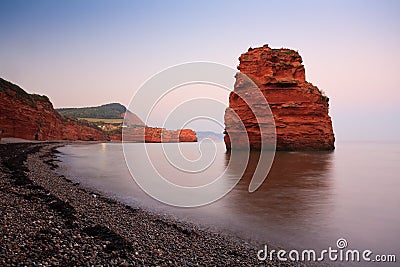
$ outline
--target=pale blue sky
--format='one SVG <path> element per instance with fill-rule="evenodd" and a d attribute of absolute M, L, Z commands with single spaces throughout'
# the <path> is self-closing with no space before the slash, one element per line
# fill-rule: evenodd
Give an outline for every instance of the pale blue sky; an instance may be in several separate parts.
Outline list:
<path fill-rule="evenodd" d="M 172 65 L 193 61 L 214 61 L 236 68 L 238 62 L 237 58 L 251 46 L 256 47 L 268 43 L 272 47 L 288 47 L 299 51 L 303 58 L 306 69 L 307 80 L 324 90 L 331 99 L 331 113 L 334 123 L 334 129 L 339 140 L 399 140 L 400 92 L 398 78 L 400 55 L 400 1 L 19 1 L 1 1 L 0 32 L 0 76 L 18 84 L 28 91 L 48 95 L 56 107 L 87 106 L 119 101 L 127 106 L 134 92 L 144 81 L 157 72 Z"/>

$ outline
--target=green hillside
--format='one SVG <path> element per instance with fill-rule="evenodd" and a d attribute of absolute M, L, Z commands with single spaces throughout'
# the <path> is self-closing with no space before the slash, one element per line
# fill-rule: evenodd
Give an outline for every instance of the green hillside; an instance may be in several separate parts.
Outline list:
<path fill-rule="evenodd" d="M 115 119 L 121 119 L 121 114 L 126 112 L 126 107 L 118 103 L 112 103 L 94 107 L 72 108 L 60 108 L 56 110 L 63 115 L 68 117 L 79 118 L 92 118 Z"/>
<path fill-rule="evenodd" d="M 14 97 L 18 99 L 24 103 L 32 107 L 36 108 L 36 106 L 35 101 L 50 102 L 49 98 L 47 96 L 35 94 L 30 94 L 25 91 L 20 87 L 19 86 L 1 78 L 0 79 L 0 91 L 11 97 Z"/>
<path fill-rule="evenodd" d="M 85 120 L 87 121 L 96 123 L 97 122 L 101 122 L 115 124 L 122 124 L 123 122 L 123 118 L 114 119 L 102 118 L 77 118 L 80 120 Z"/>

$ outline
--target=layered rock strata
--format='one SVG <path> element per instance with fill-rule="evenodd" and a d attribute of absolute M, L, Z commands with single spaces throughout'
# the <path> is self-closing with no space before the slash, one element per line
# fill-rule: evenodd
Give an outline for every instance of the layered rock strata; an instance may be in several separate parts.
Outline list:
<path fill-rule="evenodd" d="M 263 47 L 252 49 L 240 56 L 238 70 L 252 80 L 261 91 L 268 103 L 273 116 L 276 132 L 276 150 L 333 150 L 335 140 L 331 119 L 328 113 L 329 107 L 329 98 L 315 86 L 305 80 L 305 70 L 301 57 L 298 52 L 288 49 L 272 49 L 265 44 Z M 245 139 L 249 141 L 250 149 L 261 149 L 261 143 L 270 140 L 268 136 L 262 140 L 260 128 L 270 126 L 269 110 L 260 99 L 253 99 L 253 103 L 246 103 L 239 95 L 251 94 L 250 86 L 246 86 L 246 83 L 241 82 L 242 77 L 237 75 L 234 91 L 230 94 L 228 107 L 225 114 L 225 142 L 227 149 L 243 148 L 247 146 Z M 265 113 L 258 112 L 257 117 L 252 110 L 258 105 L 264 105 Z M 245 127 L 239 127 L 238 118 Z M 231 143 L 231 139 L 236 141 Z"/>
<path fill-rule="evenodd" d="M 21 138 L 29 140 L 82 140 L 86 141 L 95 140 L 107 140 L 106 136 L 101 130 L 91 126 L 88 122 L 64 117 L 54 110 L 53 105 L 47 97 L 34 94 L 28 94 L 18 86 L 0 78 L 0 129 L 2 133 L 2 137 L 12 137 Z"/>
<path fill-rule="evenodd" d="M 54 108 L 48 97 L 39 95 L 26 93 L 23 89 L 16 85 L 0 78 L 0 137 L 11 137 L 42 141 L 49 140 L 72 140 L 95 141 L 107 141 L 105 140 L 122 141 L 122 133 L 108 134 L 95 125 L 87 121 L 66 117 L 58 113 Z M 123 130 L 127 135 L 126 141 L 143 142 L 197 142 L 196 133 L 190 129 L 174 130 L 168 130 L 161 128 L 157 128 L 147 127 L 143 125 L 137 125 L 139 120 L 135 114 L 131 113 L 125 116 L 129 128 L 130 123 L 135 126 L 131 129 Z"/>
<path fill-rule="evenodd" d="M 123 130 L 123 140 L 126 142 L 135 142 L 158 143 L 165 143 L 186 142 L 197 142 L 196 134 L 193 130 L 189 129 L 175 130 L 168 130 L 164 128 L 148 127 L 137 127 L 129 129 Z"/>

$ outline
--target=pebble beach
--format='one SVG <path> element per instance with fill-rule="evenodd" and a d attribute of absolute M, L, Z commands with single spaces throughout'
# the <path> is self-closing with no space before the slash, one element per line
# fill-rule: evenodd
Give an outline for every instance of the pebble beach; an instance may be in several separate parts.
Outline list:
<path fill-rule="evenodd" d="M 256 246 L 222 234 L 204 230 L 188 223 L 173 220 L 142 209 L 129 206 L 86 189 L 57 173 L 57 148 L 63 145 L 62 143 L 13 143 L 0 145 L 1 160 L 0 165 L 0 266 L 152 266 L 290 266 L 281 262 L 258 262 Z"/>

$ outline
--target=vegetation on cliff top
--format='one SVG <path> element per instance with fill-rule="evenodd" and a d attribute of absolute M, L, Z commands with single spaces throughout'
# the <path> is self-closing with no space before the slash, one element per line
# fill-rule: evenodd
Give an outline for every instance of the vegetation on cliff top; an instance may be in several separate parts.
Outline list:
<path fill-rule="evenodd" d="M 94 107 L 72 108 L 62 108 L 56 109 L 59 113 L 65 116 L 76 118 L 91 118 L 114 119 L 121 119 L 121 114 L 126 112 L 126 107 L 118 103 L 111 103 L 103 105 Z"/>
<path fill-rule="evenodd" d="M 48 97 L 44 95 L 32 94 L 30 94 L 25 91 L 20 87 L 19 86 L 1 78 L 0 79 L 0 91 L 6 94 L 6 95 L 14 97 L 18 99 L 22 102 L 34 108 L 37 108 L 35 101 L 46 102 L 51 103 Z"/>

